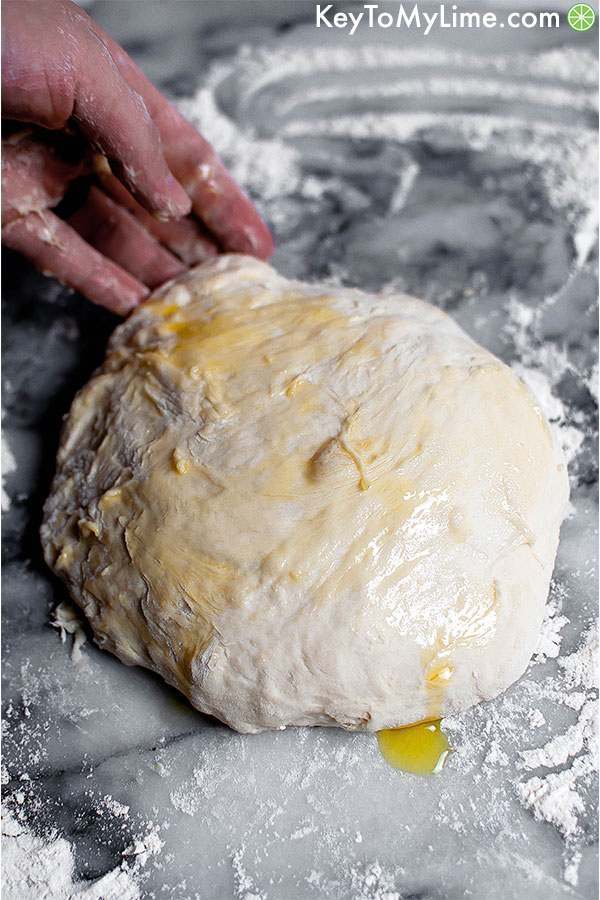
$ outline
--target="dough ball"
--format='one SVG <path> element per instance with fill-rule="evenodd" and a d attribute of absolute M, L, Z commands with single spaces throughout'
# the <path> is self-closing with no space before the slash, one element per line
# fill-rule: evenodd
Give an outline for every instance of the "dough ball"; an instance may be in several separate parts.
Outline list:
<path fill-rule="evenodd" d="M 63 433 L 57 469 L 41 532 L 47 560 L 89 619 L 99 643 L 128 664 L 147 666 L 185 693 L 194 706 L 245 733 L 294 725 L 332 725 L 373 731 L 449 714 L 496 695 L 521 676 L 536 645 L 568 491 L 566 469 L 538 405 L 511 370 L 475 343 L 440 310 L 403 294 L 378 294 L 285 280 L 264 262 L 230 254 L 201 265 L 158 290 L 114 332 L 104 364 L 75 399 Z"/>

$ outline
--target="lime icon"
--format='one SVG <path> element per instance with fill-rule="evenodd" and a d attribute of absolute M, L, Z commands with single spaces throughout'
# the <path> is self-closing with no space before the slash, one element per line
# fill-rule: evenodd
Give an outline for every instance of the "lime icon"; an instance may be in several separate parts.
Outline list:
<path fill-rule="evenodd" d="M 568 11 L 567 16 L 567 20 L 570 27 L 577 31 L 586 31 L 594 25 L 595 21 L 595 14 L 594 10 L 590 5 L 583 3 L 579 3 L 572 6 Z"/>

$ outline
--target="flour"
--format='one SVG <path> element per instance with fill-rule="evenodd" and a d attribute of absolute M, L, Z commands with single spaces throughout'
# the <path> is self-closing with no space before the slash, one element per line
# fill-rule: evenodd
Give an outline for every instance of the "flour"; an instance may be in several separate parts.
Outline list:
<path fill-rule="evenodd" d="M 16 471 L 17 467 L 16 461 L 8 442 L 5 434 L 3 433 L 1 439 L 1 477 L 2 481 L 1 496 L 1 508 L 2 512 L 8 511 L 11 506 L 11 499 L 5 487 L 5 483 L 9 476 Z"/>
<path fill-rule="evenodd" d="M 584 704 L 576 724 L 570 727 L 562 734 L 556 736 L 541 748 L 521 752 L 521 765 L 525 768 L 530 770 L 542 767 L 553 768 L 566 763 L 570 757 L 576 757 L 593 738 L 598 718 L 598 700 L 588 700 Z"/>
<path fill-rule="evenodd" d="M 317 831 L 314 825 L 306 825 L 302 827 L 295 830 L 290 834 L 289 839 L 292 840 L 297 840 L 305 837 Z"/>
<path fill-rule="evenodd" d="M 152 857 L 159 853 L 164 845 L 164 841 L 160 838 L 156 829 L 143 836 L 135 838 L 130 846 L 123 851 L 123 857 L 134 857 L 137 866 L 145 866 Z"/>
<path fill-rule="evenodd" d="M 135 868 L 117 867 L 93 882 L 74 880 L 74 857 L 72 845 L 63 838 L 53 835 L 43 839 L 24 828 L 10 813 L 2 813 L 2 883 L 4 900 L 139 900 L 141 895 L 135 876 Z"/>
<path fill-rule="evenodd" d="M 121 863 L 97 879 L 83 881 L 75 877 L 74 849 L 71 843 L 53 831 L 42 837 L 32 832 L 5 807 L 2 812 L 2 887 L 4 900 L 141 900 L 141 869 L 154 857 L 159 854 L 164 845 L 156 825 L 133 839 L 131 844 L 123 850 Z M 107 795 L 98 805 L 98 812 L 110 811 L 118 817 L 128 819 L 128 808 Z"/>
<path fill-rule="evenodd" d="M 116 817 L 127 819 L 130 811 L 129 806 L 121 803 L 110 796 L 106 796 L 101 803 L 101 809 L 105 809 L 111 813 Z"/>
<path fill-rule="evenodd" d="M 192 99 L 182 103 L 182 110 L 226 157 L 236 176 L 266 201 L 302 189 L 293 139 L 306 135 L 345 136 L 407 140 L 427 127 L 444 125 L 463 134 L 471 148 L 480 149 L 492 145 L 527 163 L 539 163 L 552 203 L 566 208 L 576 222 L 575 237 L 579 265 L 586 260 L 595 239 L 598 217 L 595 186 L 596 132 L 512 117 L 472 114 L 415 113 L 382 111 L 375 114 L 368 113 L 368 99 L 419 95 L 425 107 L 427 97 L 481 96 L 529 100 L 532 104 L 593 111 L 596 103 L 595 90 L 597 63 L 591 54 L 552 50 L 533 58 L 523 55 L 483 57 L 429 47 L 424 51 L 420 49 L 364 46 L 351 48 L 247 49 L 238 58 L 239 109 L 252 108 L 252 101 L 274 83 L 282 84 L 281 95 L 271 102 L 269 126 L 277 131 L 272 140 L 256 139 L 256 125 L 237 130 L 220 109 L 214 97 L 230 68 L 216 65 L 201 88 Z M 354 110 L 351 117 L 339 112 L 345 95 L 366 100 L 365 110 Z M 513 82 L 505 77 L 507 72 L 541 79 L 552 71 L 553 85 Z M 321 107 L 331 104 L 326 119 L 300 113 L 312 103 Z M 410 70 L 425 67 L 440 74 L 413 80 Z M 362 86 L 354 83 L 357 71 L 376 82 Z M 580 73 L 580 90 L 574 90 L 570 66 Z M 402 79 L 392 80 L 389 70 L 403 73 Z M 464 71 L 480 72 L 478 79 L 469 79 Z M 571 82 L 567 91 L 558 80 L 562 76 Z M 306 78 L 308 72 L 315 81 L 314 89 Z M 345 84 L 337 74 L 347 75 Z M 459 79 L 451 74 L 460 71 Z"/>
<path fill-rule="evenodd" d="M 236 900 L 265 900 L 265 895 L 257 889 L 251 876 L 245 870 L 243 864 L 243 848 L 234 852 L 232 856 L 232 865 L 234 880 L 234 888 Z"/>
<path fill-rule="evenodd" d="M 546 607 L 546 613 L 540 631 L 538 642 L 533 659 L 533 663 L 544 662 L 550 658 L 556 658 L 559 654 L 562 640 L 561 632 L 564 627 L 569 621 L 566 616 L 558 614 L 561 606 L 556 594 L 550 597 Z"/>
<path fill-rule="evenodd" d="M 592 626 L 583 637 L 580 650 L 559 660 L 559 666 L 564 674 L 565 681 L 569 689 L 581 686 L 586 687 L 598 685 L 598 633 L 596 628 Z"/>
<path fill-rule="evenodd" d="M 395 881 L 395 875 L 385 870 L 378 861 L 366 864 L 363 868 L 355 868 L 352 872 L 352 894 L 353 900 L 370 900 L 375 897 L 379 900 L 402 900 L 401 894 L 394 889 Z"/>
<path fill-rule="evenodd" d="M 299 154 L 277 138 L 269 140 L 259 139 L 254 135 L 242 132 L 219 111 L 212 88 L 208 85 L 197 93 L 193 99 L 180 101 L 181 110 L 206 136 L 210 131 L 210 140 L 227 159 L 236 178 L 247 189 L 268 201 L 290 192 L 300 183 L 296 162 Z M 213 80 L 218 80 L 229 68 L 216 66 L 213 70 Z"/>
<path fill-rule="evenodd" d="M 594 625 L 583 637 L 578 647 L 572 652 L 558 659 L 558 671 L 540 682 L 528 682 L 525 678 L 517 685 L 516 700 L 504 695 L 494 709 L 488 708 L 481 717 L 477 709 L 462 715 L 460 723 L 450 718 L 446 722 L 459 749 L 457 765 L 470 769 L 485 743 L 489 748 L 485 755 L 482 771 L 491 775 L 495 768 L 508 766 L 508 757 L 502 747 L 516 745 L 528 736 L 527 719 L 531 728 L 538 730 L 545 726 L 546 720 L 539 708 L 527 714 L 525 710 L 546 702 L 572 709 L 578 713 L 576 721 L 558 733 L 550 734 L 547 740 L 534 748 L 519 750 L 518 766 L 524 774 L 515 782 L 515 793 L 521 803 L 537 820 L 549 823 L 563 836 L 564 879 L 574 886 L 578 880 L 578 864 L 585 835 L 579 821 L 588 811 L 579 786 L 595 776 L 598 766 L 598 670 L 598 631 Z M 531 666 L 536 666 L 556 656 L 556 642 L 542 641 Z M 568 618 L 559 615 L 560 601 L 556 594 L 547 619 L 561 626 L 552 632 L 557 636 L 568 622 Z M 492 800 L 501 821 L 506 800 L 494 792 Z M 490 742 L 486 735 L 478 737 L 479 723 L 485 720 L 487 734 L 495 734 L 495 738 Z"/>

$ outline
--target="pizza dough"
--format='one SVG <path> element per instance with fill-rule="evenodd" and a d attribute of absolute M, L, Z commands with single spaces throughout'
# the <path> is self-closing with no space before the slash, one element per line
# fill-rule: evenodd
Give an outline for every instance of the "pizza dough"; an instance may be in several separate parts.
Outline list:
<path fill-rule="evenodd" d="M 160 288 L 114 332 L 104 364 L 75 399 L 64 429 L 57 470 L 41 531 L 47 560 L 89 618 L 98 642 L 126 663 L 147 666 L 184 692 L 195 706 L 243 732 L 297 725 L 331 725 L 374 731 L 448 714 L 497 695 L 522 674 L 534 649 L 544 609 L 568 488 L 565 466 L 537 403 L 509 368 L 473 342 L 442 311 L 406 295 L 378 294 L 284 280 L 268 264 L 231 254 L 202 265 Z"/>

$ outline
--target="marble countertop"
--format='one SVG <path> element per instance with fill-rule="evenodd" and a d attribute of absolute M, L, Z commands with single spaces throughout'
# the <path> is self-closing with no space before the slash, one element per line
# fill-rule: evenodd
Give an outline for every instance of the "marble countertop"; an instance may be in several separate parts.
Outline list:
<path fill-rule="evenodd" d="M 597 604 L 596 231 L 592 201 L 595 194 L 595 34 L 537 28 L 494 32 L 363 30 L 354 35 L 314 29 L 314 3 L 120 0 L 87 4 L 89 12 L 127 48 L 154 81 L 178 99 L 254 196 L 277 237 L 274 265 L 289 276 L 408 291 L 443 307 L 479 342 L 514 366 L 538 397 L 569 457 L 571 508 L 565 521 L 542 639 L 528 672 L 504 696 L 446 722 L 455 751 L 442 773 L 426 780 L 391 770 L 380 756 L 374 737 L 331 729 L 299 729 L 244 737 L 193 710 L 182 697 L 145 670 L 125 667 L 94 644 L 67 606 L 62 629 L 52 626 L 54 608 L 69 597 L 44 566 L 37 532 L 52 473 L 61 417 L 100 360 L 116 319 L 36 272 L 18 256 L 4 252 L 3 463 L 3 610 L 4 798 L 12 817 L 3 882 L 10 900 L 65 897 L 174 900 L 309 900 L 314 897 L 365 900 L 549 900 L 598 896 L 594 684 L 589 675 Z M 16 846 L 47 869 L 36 885 L 15 886 L 12 849 Z M 62 875 L 47 875 L 60 855 Z"/>

